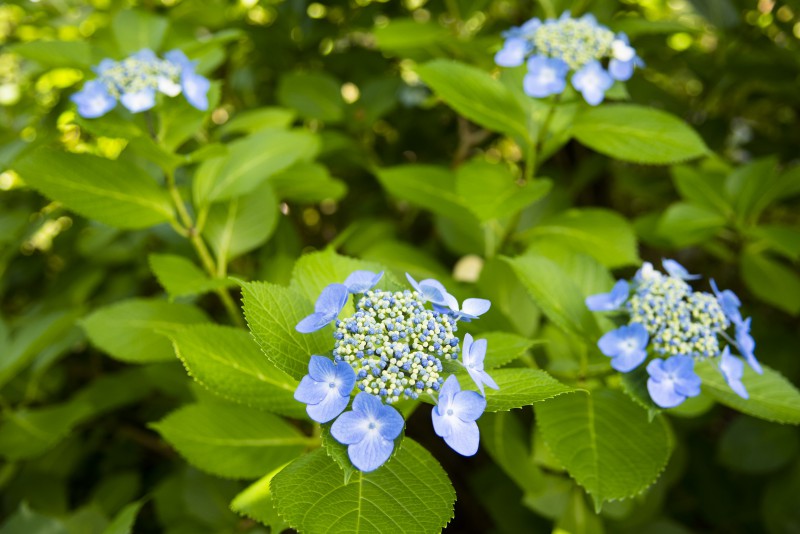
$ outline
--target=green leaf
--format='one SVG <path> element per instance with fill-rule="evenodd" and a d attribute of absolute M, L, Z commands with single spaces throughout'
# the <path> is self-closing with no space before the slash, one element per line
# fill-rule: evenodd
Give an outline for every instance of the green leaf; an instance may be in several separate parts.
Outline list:
<path fill-rule="evenodd" d="M 278 222 L 278 201 L 269 183 L 264 183 L 248 194 L 220 203 L 213 204 L 209 210 L 203 233 L 218 258 L 224 258 L 226 262 L 263 245 L 273 233 Z"/>
<path fill-rule="evenodd" d="M 30 509 L 26 501 L 22 501 L 19 506 L 18 510 L 5 521 L 0 529 L 0 534 L 72 534 L 62 521 L 38 513 Z"/>
<path fill-rule="evenodd" d="M 800 260 L 800 229 L 789 226 L 775 225 L 763 225 L 751 229 L 747 232 L 747 236 L 759 240 L 758 245 L 762 245 L 767 247 L 771 250 L 782 255 L 788 259 L 794 261 Z"/>
<path fill-rule="evenodd" d="M 305 317 L 313 312 L 313 305 L 299 290 L 262 282 L 242 283 L 243 306 L 248 325 L 253 335 L 268 359 L 279 369 L 298 380 L 307 374 L 310 356 L 314 354 L 326 354 L 333 348 L 333 340 L 329 327 L 310 334 L 302 334 L 296 331 L 295 326 Z"/>
<path fill-rule="evenodd" d="M 778 372 L 762 364 L 764 373 L 760 375 L 754 372 L 749 366 L 745 366 L 742 381 L 749 395 L 749 399 L 743 399 L 731 390 L 716 365 L 710 360 L 696 362 L 695 371 L 702 379 L 702 388 L 721 403 L 746 414 L 766 420 L 779 423 L 800 425 L 800 391 Z"/>
<path fill-rule="evenodd" d="M 324 288 L 333 283 L 343 283 L 350 274 L 357 270 L 367 270 L 377 273 L 386 270 L 379 264 L 337 254 L 334 250 L 329 248 L 323 251 L 303 255 L 295 264 L 292 274 L 291 287 L 300 290 L 310 302 L 315 302 Z M 386 272 L 379 283 L 379 287 L 387 288 L 396 281 Z M 309 308 L 307 315 L 313 312 L 313 308 Z"/>
<path fill-rule="evenodd" d="M 548 318 L 557 326 L 566 332 L 588 340 L 593 344 L 599 336 L 599 329 L 595 318 L 585 305 L 585 298 L 581 291 L 556 263 L 546 258 L 528 254 L 517 258 L 504 258 L 512 268 L 520 281 Z"/>
<path fill-rule="evenodd" d="M 234 117 L 222 126 L 218 132 L 220 136 L 235 133 L 243 133 L 250 134 L 268 128 L 285 129 L 289 127 L 295 119 L 296 114 L 293 110 L 277 107 L 263 107 L 237 113 Z"/>
<path fill-rule="evenodd" d="M 488 370 L 501 367 L 525 354 L 528 350 L 538 342 L 517 335 L 505 332 L 486 332 L 474 337 L 487 340 L 487 350 L 484 362 L 484 368 Z"/>
<path fill-rule="evenodd" d="M 439 97 L 456 111 L 468 119 L 491 130 L 503 133 L 519 140 L 530 142 L 530 136 L 527 125 L 526 112 L 506 86 L 481 69 L 451 60 L 443 59 L 436 59 L 417 67 L 417 72 L 425 83 L 430 86 Z"/>
<path fill-rule="evenodd" d="M 674 246 L 683 247 L 707 241 L 726 225 L 726 219 L 716 211 L 693 204 L 678 202 L 671 205 L 664 213 L 658 222 L 657 233 L 665 239 L 669 240 Z"/>
<path fill-rule="evenodd" d="M 391 52 L 404 58 L 415 51 L 433 48 L 452 38 L 447 30 L 440 25 L 429 21 L 424 24 L 410 18 L 392 18 L 386 26 L 375 28 L 374 33 L 378 47 L 383 51 Z"/>
<path fill-rule="evenodd" d="M 281 466 L 250 485 L 233 499 L 230 505 L 232 511 L 255 520 L 269 527 L 272 532 L 280 533 L 289 527 L 280 517 L 274 507 L 270 486 L 272 480 L 285 466 Z"/>
<path fill-rule="evenodd" d="M 762 474 L 774 472 L 787 465 L 795 456 L 800 448 L 800 440 L 797 429 L 772 423 L 761 421 L 753 418 L 741 416 L 736 418 L 726 429 L 718 443 L 718 457 L 721 463 L 731 471 L 752 474 Z"/>
<path fill-rule="evenodd" d="M 520 368 L 493 369 L 490 374 L 500 388 L 496 390 L 486 387 L 485 394 L 487 403 L 486 412 L 499 412 L 519 408 L 541 402 L 576 390 L 559 382 L 544 371 L 538 369 Z M 464 389 L 478 390 L 476 386 L 469 377 L 465 376 L 461 383 Z"/>
<path fill-rule="evenodd" d="M 732 207 L 724 195 L 724 177 L 718 174 L 703 172 L 699 169 L 685 165 L 671 167 L 672 177 L 676 188 L 684 199 L 691 203 L 716 212 L 727 217 L 734 212 Z"/>
<path fill-rule="evenodd" d="M 8 51 L 34 61 L 45 67 L 60 68 L 75 67 L 85 69 L 91 66 L 92 61 L 91 54 L 91 49 L 88 43 L 84 41 L 52 41 L 39 40 L 14 44 L 7 47 Z"/>
<path fill-rule="evenodd" d="M 122 10 L 114 17 L 111 26 L 122 56 L 126 56 L 144 49 L 155 51 L 159 50 L 166 34 L 169 24 L 168 20 L 164 18 L 145 11 Z"/>
<path fill-rule="evenodd" d="M 203 162 L 197 170 L 194 180 L 194 198 L 197 205 L 202 205 L 243 195 L 256 189 L 271 176 L 288 168 L 299 161 L 312 159 L 319 149 L 318 137 L 311 133 L 299 130 L 287 131 L 276 129 L 268 129 L 231 142 L 228 146 L 228 154 L 223 157 L 210 159 Z"/>
<path fill-rule="evenodd" d="M 103 534 L 131 534 L 138 514 L 144 503 L 140 501 L 139 501 L 126 505 L 114 518 L 108 526 L 104 529 Z"/>
<path fill-rule="evenodd" d="M 238 405 L 203 403 L 187 405 L 172 413 L 157 423 L 151 424 L 172 446 L 194 466 L 209 473 L 226 478 L 257 478 L 296 457 L 316 441 L 304 435 L 277 416 Z"/>
<path fill-rule="evenodd" d="M 777 171 L 777 158 L 772 157 L 756 160 L 738 168 L 728 176 L 725 182 L 725 191 L 732 200 L 737 220 L 742 223 L 749 224 L 754 224 L 771 202 L 779 198 L 784 189 L 785 185 Z"/>
<path fill-rule="evenodd" d="M 325 166 L 315 163 L 301 161 L 289 168 L 271 177 L 269 181 L 279 199 L 302 203 L 315 203 L 330 199 L 339 200 L 347 193 L 347 187 L 345 183 L 332 177 Z"/>
<path fill-rule="evenodd" d="M 456 189 L 461 201 L 465 205 L 483 222 L 510 217 L 529 205 L 547 195 L 553 185 L 549 179 L 540 179 L 530 182 L 520 183 L 504 164 L 495 164 L 478 160 L 473 160 L 458 168 L 456 172 Z"/>
<path fill-rule="evenodd" d="M 601 153 L 620 160 L 648 164 L 670 164 L 697 158 L 707 153 L 708 149 L 698 134 L 682 120 L 666 112 L 641 106 L 625 104 L 601 106 L 590 108 L 578 114 L 573 125 L 572 133 L 581 143 Z"/>
<path fill-rule="evenodd" d="M 795 269 L 789 267 L 765 254 L 746 248 L 741 257 L 741 276 L 745 283 L 756 296 L 794 316 L 800 313 L 800 277 Z"/>
<path fill-rule="evenodd" d="M 468 213 L 460 198 L 455 191 L 455 175 L 449 170 L 440 166 L 410 164 L 377 170 L 376 176 L 386 190 L 391 194 L 414 205 L 420 206 L 433 212 L 444 216 L 457 219 Z"/>
<path fill-rule="evenodd" d="M 274 477 L 271 487 L 276 508 L 290 526 L 301 532 L 369 533 L 373 534 L 407 532 L 439 532 L 452 518 L 455 493 L 445 472 L 429 452 L 407 437 L 394 457 L 382 467 L 371 473 L 357 473 L 345 484 L 340 467 L 321 448 L 294 461 Z"/>
<path fill-rule="evenodd" d="M 212 279 L 203 271 L 192 262 L 184 257 L 170 254 L 149 254 L 148 259 L 152 271 L 161 286 L 172 296 L 185 296 L 202 294 L 233 285 L 232 281 L 225 279 Z"/>
<path fill-rule="evenodd" d="M 143 363 L 174 360 L 174 355 L 170 342 L 162 334 L 188 324 L 208 322 L 208 317 L 200 310 L 192 305 L 155 300 L 131 299 L 98 309 L 80 322 L 93 344 L 116 359 L 133 363 Z"/>
<path fill-rule="evenodd" d="M 280 80 L 277 91 L 278 100 L 283 106 L 295 109 L 304 118 L 320 120 L 333 123 L 342 121 L 344 117 L 344 103 L 341 93 L 340 82 L 327 73 L 316 71 L 318 72 L 293 72 L 285 74 Z"/>
<path fill-rule="evenodd" d="M 535 226 L 524 234 L 523 238 L 532 243 L 544 241 L 553 241 L 567 246 L 577 253 L 586 253 L 608 268 L 615 268 L 631 265 L 639 265 L 641 260 L 638 254 L 635 233 L 630 223 L 616 212 L 597 208 L 568 210 Z"/>
<path fill-rule="evenodd" d="M 69 154 L 42 148 L 34 151 L 17 162 L 16 169 L 27 184 L 54 200 L 61 202 L 68 208 L 84 216 L 118 228 L 133 229 L 144 228 L 168 221 L 174 218 L 173 208 L 166 192 L 157 186 L 149 175 L 137 167 L 90 155 Z"/>
<path fill-rule="evenodd" d="M 528 442 L 529 437 L 514 413 L 485 413 L 478 421 L 481 434 L 481 444 L 491 457 L 503 470 L 523 491 L 537 493 L 543 489 L 544 482 L 542 472 L 533 461 Z"/>
<path fill-rule="evenodd" d="M 564 395 L 538 405 L 536 409 L 537 421 L 546 445 L 569 473 L 593 497 L 597 511 L 604 501 L 629 498 L 640 493 L 653 484 L 666 466 L 672 448 L 671 439 L 666 423 L 660 415 L 648 423 L 648 413 L 618 391 L 602 389 L 586 393 Z"/>
<path fill-rule="evenodd" d="M 305 418 L 305 405 L 295 400 L 293 396 L 298 382 L 276 368 L 264 355 L 250 334 L 237 328 L 210 324 L 198 324 L 175 330 L 169 336 L 173 343 L 176 355 L 181 359 L 191 376 L 199 383 L 214 393 L 226 399 L 244 404 L 248 406 L 297 418 Z"/>

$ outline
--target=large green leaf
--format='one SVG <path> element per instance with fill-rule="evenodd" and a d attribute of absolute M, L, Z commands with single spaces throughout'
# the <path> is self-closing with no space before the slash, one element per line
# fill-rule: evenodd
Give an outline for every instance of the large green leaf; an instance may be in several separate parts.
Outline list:
<path fill-rule="evenodd" d="M 577 391 L 573 388 L 562 384 L 542 370 L 525 368 L 492 369 L 489 373 L 499 387 L 498 391 L 487 387 L 484 393 L 487 401 L 486 412 L 499 412 L 530 405 L 551 399 L 560 395 Z M 477 390 L 476 386 L 468 376 L 464 376 L 460 381 L 463 388 Z"/>
<path fill-rule="evenodd" d="M 463 204 L 467 206 L 482 222 L 510 217 L 529 205 L 545 196 L 551 190 L 552 182 L 547 179 L 541 179 L 530 182 L 519 182 L 505 164 L 495 164 L 485 161 L 475 160 L 460 166 L 456 172 L 456 190 Z"/>
<path fill-rule="evenodd" d="M 219 128 L 218 135 L 226 135 L 234 133 L 252 133 L 269 128 L 285 129 L 289 127 L 295 119 L 296 113 L 292 110 L 279 107 L 263 107 L 239 112 L 230 120 Z"/>
<path fill-rule="evenodd" d="M 280 81 L 277 92 L 278 101 L 284 106 L 295 109 L 302 117 L 329 122 L 340 122 L 344 117 L 344 103 L 341 92 L 340 83 L 330 75 L 324 72 L 293 72 L 285 74 Z"/>
<path fill-rule="evenodd" d="M 131 299 L 98 309 L 80 322 L 93 344 L 116 359 L 134 363 L 141 363 L 174 360 L 174 354 L 169 341 L 163 334 L 185 325 L 208 322 L 208 317 L 200 310 L 192 305 L 158 300 Z"/>
<path fill-rule="evenodd" d="M 296 331 L 295 326 L 306 316 L 313 313 L 313 304 L 298 290 L 264 282 L 242 283 L 243 307 L 250 330 L 269 360 L 279 369 L 298 380 L 307 374 L 309 360 L 311 355 L 323 355 L 332 350 L 334 341 L 329 328 L 310 334 L 302 334 Z"/>
<path fill-rule="evenodd" d="M 54 200 L 61 202 L 68 208 L 88 218 L 94 219 L 114 227 L 135 229 L 142 228 L 169 221 L 175 217 L 167 192 L 159 188 L 149 175 L 137 167 L 90 155 L 69 154 L 42 148 L 30 153 L 16 163 L 15 167 L 27 184 Z"/>
<path fill-rule="evenodd" d="M 228 155 L 207 160 L 200 165 L 195 175 L 193 187 L 194 198 L 198 206 L 243 195 L 254 190 L 271 176 L 288 168 L 299 161 L 312 159 L 318 150 L 319 141 L 316 135 L 305 131 L 288 131 L 277 129 L 267 129 L 232 142 L 228 146 Z"/>
<path fill-rule="evenodd" d="M 304 435 L 277 416 L 238 405 L 210 403 L 186 405 L 158 422 L 151 425 L 194 466 L 209 473 L 228 478 L 257 478 L 298 456 L 306 448 L 312 445 L 315 440 Z"/>
<path fill-rule="evenodd" d="M 122 55 L 127 55 L 145 49 L 158 51 L 165 37 L 169 24 L 168 20 L 163 17 L 144 11 L 126 10 L 120 10 L 112 22 L 113 33 Z"/>
<path fill-rule="evenodd" d="M 278 218 L 278 201 L 269 183 L 263 183 L 256 189 L 245 195 L 211 205 L 203 232 L 218 258 L 223 258 L 228 261 L 260 246 L 268 240 L 275 228 Z"/>
<path fill-rule="evenodd" d="M 751 417 L 741 416 L 733 420 L 725 430 L 717 445 L 718 457 L 721 464 L 731 471 L 749 474 L 764 474 L 777 471 L 788 464 L 797 454 L 800 449 L 800 433 L 793 427 L 766 422 Z"/>
<path fill-rule="evenodd" d="M 446 217 L 457 219 L 464 216 L 468 211 L 456 192 L 455 175 L 449 170 L 443 167 L 431 165 L 408 164 L 390 168 L 379 169 L 376 174 L 378 179 L 386 190 L 396 197 Z"/>
<path fill-rule="evenodd" d="M 491 130 L 497 131 L 524 141 L 529 141 L 526 111 L 515 98 L 512 92 L 500 82 L 481 69 L 451 60 L 437 59 L 417 67 L 417 72 L 425 83 L 429 85 L 438 96 L 456 111 L 472 121 Z"/>
<path fill-rule="evenodd" d="M 102 534 L 131 534 L 138 514 L 144 503 L 145 502 L 139 501 L 126 505 L 114 518 L 104 530 Z"/>
<path fill-rule="evenodd" d="M 707 241 L 723 228 L 726 222 L 725 217 L 714 210 L 697 205 L 683 202 L 678 202 L 671 205 L 664 213 L 658 221 L 657 230 L 658 234 L 676 246 L 686 246 Z"/>
<path fill-rule="evenodd" d="M 302 161 L 281 172 L 272 176 L 269 181 L 279 199 L 302 203 L 314 203 L 329 199 L 339 200 L 347 193 L 347 187 L 344 182 L 333 178 L 326 167 L 317 163 Z"/>
<path fill-rule="evenodd" d="M 230 506 L 232 511 L 251 518 L 269 527 L 271 531 L 279 533 L 287 529 L 288 525 L 281 519 L 274 507 L 270 486 L 272 479 L 283 467 L 283 465 L 253 483 L 236 496 L 231 502 Z"/>
<path fill-rule="evenodd" d="M 577 252 L 588 254 L 608 268 L 616 268 L 629 265 L 637 265 L 641 263 L 638 253 L 635 233 L 630 223 L 620 215 L 610 210 L 595 208 L 568 210 L 535 226 L 524 234 L 528 242 L 554 241 Z"/>
<path fill-rule="evenodd" d="M 514 259 L 506 258 L 520 281 L 548 318 L 557 326 L 566 332 L 576 335 L 593 343 L 600 336 L 597 323 L 590 311 L 586 307 L 582 292 L 555 262 L 542 257 L 529 254 Z"/>
<path fill-rule="evenodd" d="M 376 471 L 369 473 L 356 472 L 346 483 L 339 465 L 321 448 L 294 461 L 273 478 L 271 487 L 276 508 L 289 525 L 300 532 L 334 532 L 344 534 L 368 533 L 373 534 L 407 532 L 424 533 L 440 531 L 452 518 L 455 493 L 446 474 L 439 464 L 425 449 L 409 438 L 405 438 L 400 449 L 392 459 Z"/>
<path fill-rule="evenodd" d="M 38 40 L 14 44 L 8 47 L 8 52 L 13 52 L 22 57 L 33 60 L 44 66 L 54 68 L 65 68 L 69 67 L 88 68 L 91 64 L 91 49 L 88 43 L 84 41 L 55 41 Z"/>
<path fill-rule="evenodd" d="M 656 416 L 652 422 L 648 422 L 648 413 L 619 391 L 603 389 L 585 393 L 564 395 L 536 406 L 537 421 L 545 442 L 554 455 L 570 474 L 593 498 L 598 510 L 604 501 L 628 498 L 638 494 L 654 483 L 666 465 L 672 448 L 670 433 L 662 416 Z"/>
<path fill-rule="evenodd" d="M 786 187 L 786 183 L 782 178 L 787 174 L 781 175 L 777 172 L 777 158 L 771 157 L 756 160 L 736 169 L 725 181 L 725 191 L 733 202 L 734 209 L 737 220 L 743 223 L 754 224 L 770 203 L 779 198 Z"/>
<path fill-rule="evenodd" d="M 250 334 L 241 329 L 211 324 L 199 324 L 176 330 L 170 334 L 176 353 L 196 381 L 221 397 L 253 407 L 295 417 L 305 417 L 305 405 L 292 398 L 298 382 L 276 368 L 264 355 Z"/>
<path fill-rule="evenodd" d="M 800 425 L 800 391 L 778 372 L 762 364 L 763 372 L 761 376 L 745 365 L 742 381 L 749 395 L 749 399 L 744 399 L 740 397 L 730 389 L 721 373 L 711 360 L 699 361 L 695 367 L 696 373 L 703 379 L 702 388 L 719 402 L 749 415 L 770 421 L 787 424 Z"/>
<path fill-rule="evenodd" d="M 674 185 L 684 199 L 701 207 L 714 210 L 723 215 L 728 216 L 734 211 L 724 194 L 724 176 L 715 173 L 705 172 L 687 165 L 673 166 L 671 170 Z"/>
<path fill-rule="evenodd" d="M 770 255 L 759 252 L 752 248 L 747 248 L 742 255 L 740 268 L 742 278 L 752 292 L 765 301 L 793 315 L 800 313 L 800 277 L 796 270 L 774 259 Z"/>
<path fill-rule="evenodd" d="M 474 337 L 487 340 L 487 350 L 484 362 L 485 369 L 488 370 L 503 366 L 508 363 L 520 357 L 537 342 L 518 335 L 505 332 L 486 332 Z"/>
<path fill-rule="evenodd" d="M 378 264 L 340 255 L 330 248 L 323 251 L 304 255 L 297 261 L 293 270 L 291 287 L 300 290 L 308 300 L 314 302 L 326 286 L 333 283 L 343 283 L 352 272 L 358 270 L 368 270 L 376 273 L 386 270 Z M 393 282 L 392 277 L 386 272 L 377 287 L 388 288 Z M 309 309 L 309 315 L 313 310 Z"/>
<path fill-rule="evenodd" d="M 518 486 L 526 492 L 537 493 L 543 489 L 544 482 L 542 472 L 534 462 L 529 446 L 529 437 L 515 414 L 511 413 L 500 412 L 496 413 L 484 414 L 478 421 L 481 434 L 481 443 L 492 458 Z"/>
<path fill-rule="evenodd" d="M 583 144 L 599 152 L 617 159 L 638 163 L 657 164 L 675 163 L 699 157 L 707 153 L 708 149 L 698 134 L 683 121 L 666 112 L 641 106 L 625 104 L 602 106 L 586 109 L 575 118 L 572 134 Z"/>
<path fill-rule="evenodd" d="M 184 257 L 171 254 L 152 254 L 147 257 L 151 268 L 160 285 L 172 296 L 184 296 L 201 294 L 229 286 L 234 283 L 226 279 L 211 278 L 191 261 Z"/>

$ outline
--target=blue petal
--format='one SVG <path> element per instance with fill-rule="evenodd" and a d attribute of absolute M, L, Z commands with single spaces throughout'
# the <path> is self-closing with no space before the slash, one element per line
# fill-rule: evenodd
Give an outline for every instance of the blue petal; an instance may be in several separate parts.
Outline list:
<path fill-rule="evenodd" d="M 763 370 L 761 366 L 754 355 L 755 341 L 749 332 L 750 328 L 751 318 L 748 318 L 740 323 L 736 323 L 736 340 L 739 351 L 745 358 L 749 366 L 755 371 L 760 374 L 763 374 Z"/>
<path fill-rule="evenodd" d="M 328 383 L 324 382 L 316 381 L 308 375 L 305 375 L 294 392 L 294 398 L 298 401 L 307 404 L 319 404 L 328 395 L 330 388 Z"/>
<path fill-rule="evenodd" d="M 315 312 L 318 312 L 338 315 L 346 303 L 349 295 L 347 287 L 343 284 L 330 284 L 323 289 L 315 304 Z"/>
<path fill-rule="evenodd" d="M 123 106 L 133 113 L 137 113 L 149 110 L 150 109 L 155 106 L 155 90 L 151 88 L 147 88 L 135 93 L 126 93 L 121 96 L 120 100 Z"/>
<path fill-rule="evenodd" d="M 439 405 L 444 400 L 449 403 L 457 393 L 461 391 L 461 388 L 458 380 L 455 375 L 450 375 L 445 381 L 440 390 L 438 395 Z"/>
<path fill-rule="evenodd" d="M 336 379 L 339 384 L 338 389 L 340 394 L 344 396 L 349 396 L 353 389 L 355 384 L 355 372 L 349 363 L 342 361 L 335 365 L 335 371 Z"/>
<path fill-rule="evenodd" d="M 174 64 L 184 69 L 194 70 L 195 62 L 190 61 L 183 51 L 179 49 L 175 49 L 170 51 L 169 51 L 164 54 L 165 59 Z"/>
<path fill-rule="evenodd" d="M 611 367 L 620 372 L 627 373 L 638 367 L 647 357 L 647 352 L 641 348 L 637 350 L 629 351 L 624 352 L 611 359 Z"/>
<path fill-rule="evenodd" d="M 316 355 L 311 355 L 309 362 L 309 375 L 315 380 L 321 382 L 330 382 L 334 380 L 336 376 L 336 364 L 328 358 Z"/>
<path fill-rule="evenodd" d="M 449 434 L 443 437 L 448 446 L 458 453 L 464 456 L 473 456 L 477 452 L 479 445 L 479 430 L 478 426 L 474 421 L 466 422 L 454 418 Z"/>
<path fill-rule="evenodd" d="M 482 382 L 488 387 L 495 390 L 499 390 L 500 388 L 490 375 L 485 371 L 481 371 Z"/>
<path fill-rule="evenodd" d="M 671 259 L 662 259 L 662 265 L 667 272 L 672 277 L 684 280 L 693 280 L 701 278 L 702 275 L 690 274 L 687 269 L 676 261 Z"/>
<path fill-rule="evenodd" d="M 353 403 L 353 410 L 360 413 L 364 416 L 369 416 L 376 420 L 380 418 L 381 410 L 384 406 L 378 398 L 365 392 L 359 392 Z"/>
<path fill-rule="evenodd" d="M 618 280 L 615 284 L 611 291 L 607 293 L 598 294 L 587 297 L 585 301 L 587 308 L 591 311 L 611 311 L 617 309 L 627 300 L 629 293 L 629 283 L 625 280 Z"/>
<path fill-rule="evenodd" d="M 484 393 L 484 387 L 482 374 L 484 370 L 475 368 L 467 367 L 467 371 L 469 375 L 475 383 L 478 388 L 481 395 L 485 394 Z"/>
<path fill-rule="evenodd" d="M 344 413 L 335 420 L 330 429 L 332 435 L 340 444 L 349 445 L 360 442 L 366 435 L 368 431 L 368 421 L 364 418 L 363 414 L 353 411 L 349 411 Z"/>
<path fill-rule="evenodd" d="M 343 284 L 347 287 L 350 293 L 357 294 L 366 292 L 373 288 L 379 281 L 383 275 L 383 271 L 377 274 L 364 270 L 358 270 L 349 275 Z"/>
<path fill-rule="evenodd" d="M 663 408 L 671 408 L 679 405 L 687 398 L 675 391 L 673 383 L 669 381 L 659 382 L 651 378 L 649 378 L 647 384 L 648 391 L 653 401 L 659 406 Z"/>
<path fill-rule="evenodd" d="M 332 420 L 342 413 L 349 403 L 350 397 L 339 395 L 337 388 L 329 388 L 329 393 L 320 403 L 308 405 L 306 410 L 310 418 L 315 421 L 321 423 L 325 423 Z"/>
<path fill-rule="evenodd" d="M 117 102 L 115 98 L 109 94 L 104 84 L 98 80 L 91 80 L 85 84 L 81 91 L 72 95 L 71 99 L 77 106 L 77 110 L 80 115 L 85 118 L 96 118 L 104 115 L 115 107 Z"/>
<path fill-rule="evenodd" d="M 348 446 L 348 455 L 354 466 L 363 472 L 371 472 L 378 468 L 386 462 L 391 455 L 394 445 L 393 441 L 387 440 L 383 438 L 377 433 L 368 433 L 360 442 Z"/>
<path fill-rule="evenodd" d="M 135 53 L 131 57 L 140 61 L 147 62 L 153 62 L 158 59 L 156 55 L 152 50 L 145 48 Z"/>
<path fill-rule="evenodd" d="M 464 300 L 461 307 L 461 312 L 475 318 L 487 312 L 491 308 L 491 303 L 488 299 L 474 298 L 469 298 Z"/>
<path fill-rule="evenodd" d="M 646 369 L 650 377 L 658 381 L 663 380 L 667 375 L 666 371 L 663 368 L 664 360 L 659 358 L 654 359 L 648 364 Z"/>
<path fill-rule="evenodd" d="M 573 75 L 572 80 L 573 87 L 580 92 L 589 105 L 598 105 L 604 98 L 605 91 L 609 89 L 613 84 L 613 80 L 609 74 L 604 70 L 599 62 L 595 60 L 585 65 Z"/>
<path fill-rule="evenodd" d="M 729 386 L 736 394 L 747 400 L 749 396 L 741 380 L 744 368 L 742 361 L 731 355 L 727 345 L 723 350 L 720 361 L 720 370 Z"/>
<path fill-rule="evenodd" d="M 298 332 L 306 334 L 317 331 L 329 324 L 335 319 L 338 314 L 328 314 L 316 312 L 302 319 L 295 327 Z"/>
<path fill-rule="evenodd" d="M 403 429 L 405 422 L 401 414 L 394 408 L 387 405 L 383 405 L 381 411 L 379 418 L 379 432 L 384 439 L 393 440 L 399 436 Z"/>
<path fill-rule="evenodd" d="M 609 63 L 608 70 L 612 78 L 619 81 L 627 81 L 632 77 L 634 70 L 634 60 L 632 59 L 628 61 L 622 61 L 612 58 Z"/>
<path fill-rule="evenodd" d="M 476 366 L 483 368 L 483 364 L 485 359 L 485 355 L 487 350 L 488 343 L 486 339 L 478 339 L 473 342 L 470 346 L 470 363 Z"/>
<path fill-rule="evenodd" d="M 502 49 L 495 53 L 494 60 L 497 65 L 504 67 L 515 67 L 523 64 L 526 56 L 532 46 L 524 39 L 512 37 L 506 40 Z"/>
<path fill-rule="evenodd" d="M 456 416 L 463 421 L 475 421 L 482 415 L 486 407 L 486 399 L 481 395 L 473 391 L 460 391 L 454 395 L 453 401 L 450 407 Z"/>
<path fill-rule="evenodd" d="M 544 56 L 534 56 L 527 61 L 528 72 L 524 78 L 523 83 L 523 88 L 526 94 L 535 97 L 544 97 L 563 92 L 566 86 L 566 75 L 569 69 L 568 65 L 562 60 L 554 58 L 548 58 Z"/>
<path fill-rule="evenodd" d="M 442 410 L 447 410 L 439 405 L 433 407 L 432 411 L 431 411 L 433 427 L 436 434 L 441 437 L 449 436 L 453 429 L 452 422 L 459 419 L 451 416 L 445 416 L 446 411 L 440 411 Z"/>
<path fill-rule="evenodd" d="M 194 107 L 199 110 L 204 111 L 208 109 L 208 92 L 210 88 L 210 81 L 204 77 L 191 71 L 184 70 L 181 76 L 181 84 L 183 93 L 187 101 Z"/>

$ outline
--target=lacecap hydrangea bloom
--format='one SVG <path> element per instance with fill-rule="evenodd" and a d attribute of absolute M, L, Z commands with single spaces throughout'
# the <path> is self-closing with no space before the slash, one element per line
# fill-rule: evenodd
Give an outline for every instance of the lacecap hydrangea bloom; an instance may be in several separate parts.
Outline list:
<path fill-rule="evenodd" d="M 562 93 L 566 87 L 568 75 L 572 73 L 570 81 L 572 85 L 590 105 L 597 105 L 604 100 L 605 94 L 615 81 L 627 81 L 632 75 L 635 67 L 644 65 L 624 33 L 616 34 L 606 27 L 597 23 L 596 19 L 589 14 L 577 19 L 566 12 L 559 18 L 542 21 L 536 18 L 529 20 L 521 26 L 512 28 L 504 33 L 505 41 L 502 48 L 495 55 L 496 64 L 503 67 L 514 67 L 527 64 L 527 72 L 523 81 L 524 91 L 530 96 L 539 98 Z"/>
<path fill-rule="evenodd" d="M 603 354 L 611 358 L 612 368 L 624 373 L 632 371 L 644 363 L 649 355 L 654 356 L 646 367 L 648 375 L 647 388 L 651 398 L 659 407 L 670 408 L 679 405 L 687 398 L 699 395 L 701 390 L 701 379 L 694 371 L 694 363 L 699 360 L 712 360 L 734 392 L 747 400 L 748 394 L 742 380 L 744 366 L 742 360 L 731 353 L 732 349 L 737 351 L 757 374 L 763 371 L 754 354 L 755 342 L 750 333 L 751 318 L 742 318 L 739 298 L 730 290 L 720 291 L 714 281 L 709 282 L 714 293 L 694 291 L 687 281 L 698 279 L 699 275 L 691 274 L 677 262 L 667 259 L 662 262 L 666 274 L 655 270 L 652 264 L 645 262 L 631 281 L 619 280 L 610 293 L 589 296 L 585 302 L 591 311 L 616 312 L 626 319 L 627 323 L 601 337 L 597 344 Z"/>
<path fill-rule="evenodd" d="M 105 59 L 93 69 L 98 77 L 87 82 L 82 89 L 70 98 L 76 104 L 80 115 L 85 118 L 96 118 L 104 115 L 116 107 L 117 100 L 127 109 L 133 113 L 147 111 L 155 106 L 157 92 L 172 97 L 182 94 L 193 107 L 205 111 L 208 107 L 208 93 L 210 86 L 209 80 L 195 72 L 195 62 L 189 60 L 181 50 L 173 50 L 166 53 L 162 59 L 149 49 L 144 49 L 120 61 Z"/>
<path fill-rule="evenodd" d="M 487 340 L 475 340 L 467 333 L 462 345 L 457 335 L 458 323 L 477 319 L 490 308 L 490 301 L 483 299 L 466 299 L 461 306 L 439 281 L 431 279 L 417 281 L 406 275 L 413 289 L 395 292 L 375 289 L 383 274 L 356 270 L 341 284 L 331 284 L 324 288 L 315 304 L 314 312 L 299 322 L 295 329 L 302 333 L 314 332 L 334 323 L 331 356 L 311 355 L 308 372 L 295 391 L 295 399 L 306 404 L 309 418 L 320 423 L 333 422 L 330 428 L 331 436 L 348 448 L 348 456 L 355 467 L 364 472 L 374 471 L 388 460 L 394 448 L 394 441 L 402 432 L 404 421 L 399 411 L 391 405 L 403 399 L 425 399 L 433 402 L 432 421 L 435 433 L 460 454 L 469 456 L 478 452 L 479 430 L 475 422 L 485 410 L 484 387 L 499 388 L 484 368 Z M 462 364 L 481 392 L 463 390 L 455 375 L 446 376 L 442 362 L 448 360 Z M 352 294 L 355 312 L 350 317 L 338 318 Z M 351 411 L 345 411 L 354 393 Z"/>

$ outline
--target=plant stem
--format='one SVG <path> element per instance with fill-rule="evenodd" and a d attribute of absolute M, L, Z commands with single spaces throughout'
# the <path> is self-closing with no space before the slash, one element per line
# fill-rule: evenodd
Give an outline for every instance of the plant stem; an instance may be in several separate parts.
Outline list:
<path fill-rule="evenodd" d="M 178 233 L 189 239 L 199 257 L 204 268 L 212 278 L 223 278 L 226 268 L 218 269 L 217 264 L 195 225 L 193 220 L 186 207 L 181 194 L 176 185 L 173 172 L 166 172 L 166 184 L 184 227 Z M 241 327 L 245 326 L 241 315 L 230 294 L 223 288 L 219 288 L 214 291 L 219 297 L 229 316 L 236 325 Z M 220 258 L 220 262 L 226 261 Z M 222 276 L 217 275 L 222 272 Z"/>
<path fill-rule="evenodd" d="M 560 100 L 561 95 L 559 94 L 552 99 L 543 123 L 541 128 L 538 133 L 536 143 L 531 157 L 532 159 L 532 165 L 531 174 L 535 173 L 535 171 L 541 163 L 541 154 L 551 124 Z"/>

